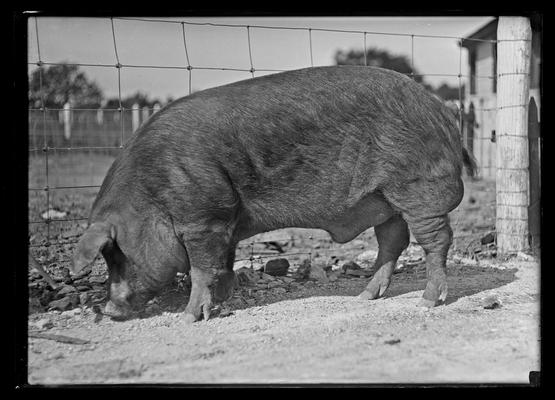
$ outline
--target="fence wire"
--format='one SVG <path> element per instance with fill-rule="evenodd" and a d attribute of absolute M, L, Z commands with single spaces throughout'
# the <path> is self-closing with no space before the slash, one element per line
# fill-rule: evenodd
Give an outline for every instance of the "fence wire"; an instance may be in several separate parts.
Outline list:
<path fill-rule="evenodd" d="M 233 71 L 249 73 L 254 78 L 256 72 L 282 72 L 288 69 L 255 68 L 253 61 L 253 49 L 251 39 L 254 30 L 294 30 L 307 32 L 307 47 L 310 65 L 314 67 L 313 40 L 313 32 L 344 33 L 361 34 L 363 41 L 364 65 L 368 65 L 367 52 L 367 35 L 406 37 L 410 42 L 410 72 L 406 74 L 412 78 L 432 76 L 457 78 L 459 95 L 458 111 L 461 139 L 466 143 L 467 138 L 463 126 L 463 86 L 462 79 L 496 79 L 496 76 L 482 76 L 474 74 L 463 74 L 462 61 L 462 45 L 464 41 L 486 42 L 496 46 L 497 40 L 475 39 L 443 35 L 432 35 L 317 28 L 214 23 L 145 18 L 109 17 L 115 64 L 95 63 L 67 63 L 44 61 L 41 56 L 40 47 L 40 31 L 37 17 L 34 17 L 37 46 L 37 60 L 28 64 L 37 66 L 39 70 L 39 88 L 41 95 L 39 108 L 29 108 L 29 113 L 38 112 L 42 113 L 42 125 L 41 130 L 43 142 L 41 148 L 34 142 L 34 147 L 28 150 L 33 154 L 44 154 L 44 187 L 29 187 L 29 193 L 45 193 L 46 216 L 41 220 L 30 220 L 29 225 L 46 225 L 46 238 L 41 242 L 28 244 L 34 248 L 46 248 L 48 254 L 54 252 L 53 247 L 71 245 L 77 243 L 78 233 L 54 238 L 51 231 L 51 224 L 78 223 L 84 224 L 88 217 L 66 218 L 52 218 L 50 211 L 52 207 L 51 192 L 62 190 L 97 190 L 101 185 L 66 185 L 50 186 L 49 153 L 66 151 L 71 154 L 74 152 L 121 151 L 125 142 L 125 123 L 130 109 L 124 107 L 122 97 L 122 71 L 128 68 L 135 68 L 164 70 L 171 69 L 188 71 L 187 93 L 192 94 L 193 70 Z M 87 145 L 67 146 L 49 145 L 47 129 L 48 125 L 47 112 L 65 113 L 66 109 L 54 108 L 48 109 L 45 105 L 43 82 L 43 67 L 55 65 L 67 65 L 106 68 L 114 68 L 117 72 L 117 98 L 119 106 L 115 108 L 103 108 L 102 113 L 114 113 L 113 120 L 117 119 L 119 140 L 116 144 L 96 146 Z M 148 23 L 162 23 L 179 25 L 184 51 L 184 65 L 158 65 L 130 64 L 121 61 L 118 51 L 117 21 L 132 21 Z M 186 26 L 230 27 L 245 30 L 249 64 L 248 68 L 235 68 L 224 66 L 202 66 L 193 64 L 188 49 L 189 38 L 186 33 Z M 415 74 L 414 63 L 415 54 L 414 45 L 417 38 L 431 38 L 457 41 L 459 45 L 459 67 L 457 73 L 441 73 Z M 311 260 L 315 253 L 312 246 L 309 251 L 289 252 L 284 254 L 259 250 L 255 251 L 255 245 L 265 245 L 272 241 L 295 240 L 278 234 L 273 238 L 268 238 L 262 241 L 254 238 L 244 241 L 239 245 L 238 250 L 247 249 L 247 256 L 239 256 L 236 261 L 254 261 L 269 258 L 288 256 L 308 256 Z M 330 245 L 329 251 L 333 253 L 337 248 L 326 232 L 318 235 L 310 234 L 305 238 L 311 241 L 328 241 Z M 474 108 L 474 112 L 493 113 L 502 108 L 528 106 L 526 105 L 504 105 L 500 107 Z M 451 221 L 456 230 L 462 216 L 459 210 L 454 210 L 455 219 Z M 91 108 L 71 108 L 72 113 L 99 111 Z M 476 233 L 458 233 L 455 238 L 475 237 Z M 153 114 L 157 109 L 145 106 L 143 113 Z M 491 141 L 491 138 L 475 138 L 473 140 Z M 495 207 L 495 201 L 485 207 Z M 496 168 L 490 165 L 479 168 Z M 324 252 L 329 249 L 319 249 L 318 252 Z"/>

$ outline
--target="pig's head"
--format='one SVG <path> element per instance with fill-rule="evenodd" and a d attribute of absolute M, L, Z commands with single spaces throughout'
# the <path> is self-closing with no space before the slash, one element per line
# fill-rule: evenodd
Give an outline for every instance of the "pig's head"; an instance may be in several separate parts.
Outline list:
<path fill-rule="evenodd" d="M 162 218 L 130 218 L 97 222 L 91 224 L 78 243 L 74 255 L 73 272 L 75 273 L 90 264 L 101 254 L 106 261 L 109 273 L 109 300 L 105 308 L 104 313 L 118 319 L 124 319 L 132 316 L 143 309 L 147 301 L 153 297 L 160 289 L 174 278 L 177 271 L 188 272 L 189 264 L 186 251 L 176 237 L 170 224 L 166 223 Z"/>

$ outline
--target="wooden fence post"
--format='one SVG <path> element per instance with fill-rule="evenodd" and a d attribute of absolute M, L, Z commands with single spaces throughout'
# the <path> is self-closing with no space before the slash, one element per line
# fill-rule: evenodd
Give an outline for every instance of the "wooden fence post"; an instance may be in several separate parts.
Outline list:
<path fill-rule="evenodd" d="M 497 156 L 496 189 L 496 218 L 497 246 L 500 253 L 518 252 L 529 248 L 528 238 L 529 232 L 528 223 L 529 187 L 528 120 L 529 82 L 531 47 L 531 29 L 529 19 L 524 17 L 500 17 L 497 30 L 497 104 L 496 127 Z"/>
<path fill-rule="evenodd" d="M 103 125 L 104 119 L 103 110 L 100 106 L 100 108 L 98 108 L 96 115 L 96 121 L 98 125 Z"/>
<path fill-rule="evenodd" d="M 64 132 L 64 136 L 66 140 L 69 140 L 71 135 L 71 110 L 70 112 L 71 107 L 69 102 L 66 102 L 63 107 L 63 112 Z"/>
<path fill-rule="evenodd" d="M 140 124 L 139 105 L 136 103 L 135 102 L 132 106 L 132 132 L 135 132 L 138 128 Z"/>
<path fill-rule="evenodd" d="M 144 106 L 142 109 L 142 123 L 145 123 L 148 119 L 150 115 L 150 110 L 148 106 Z"/>
<path fill-rule="evenodd" d="M 529 183 L 530 181 L 528 214 L 529 220 L 530 244 L 533 250 L 539 249 L 540 245 L 541 220 L 540 197 L 541 190 L 540 183 L 540 178 L 541 174 L 540 167 L 540 127 L 538 119 L 538 109 L 534 98 L 530 98 L 528 121 L 529 151 Z"/>

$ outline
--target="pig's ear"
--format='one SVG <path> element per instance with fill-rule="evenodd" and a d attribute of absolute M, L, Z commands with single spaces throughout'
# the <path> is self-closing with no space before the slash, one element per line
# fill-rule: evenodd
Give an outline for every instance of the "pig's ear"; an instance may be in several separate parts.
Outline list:
<path fill-rule="evenodd" d="M 111 227 L 108 223 L 102 222 L 98 222 L 92 224 L 83 235 L 77 244 L 73 259 L 72 272 L 77 273 L 94 261 L 99 254 L 100 250 L 107 244 L 113 240 L 111 232 Z"/>

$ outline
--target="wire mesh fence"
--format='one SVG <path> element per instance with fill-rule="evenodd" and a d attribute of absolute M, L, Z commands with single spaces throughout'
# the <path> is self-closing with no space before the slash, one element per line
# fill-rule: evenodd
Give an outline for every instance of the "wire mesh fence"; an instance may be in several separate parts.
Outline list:
<path fill-rule="evenodd" d="M 407 75 L 413 78 L 431 76 L 455 77 L 458 81 L 459 101 L 452 104 L 458 111 L 461 140 L 468 144 L 468 125 L 463 107 L 465 94 L 463 90 L 470 80 L 484 81 L 494 85 L 495 75 L 480 75 L 463 73 L 462 52 L 464 40 L 495 44 L 496 40 L 466 39 L 461 37 L 318 28 L 214 23 L 145 18 L 111 17 L 109 22 L 113 53 L 113 63 L 58 63 L 43 59 L 41 55 L 41 39 L 39 17 L 34 20 L 37 55 L 30 55 L 29 65 L 38 68 L 40 79 L 40 93 L 43 93 L 43 72 L 45 67 L 60 64 L 113 69 L 117 75 L 118 108 L 93 109 L 82 108 L 64 109 L 48 109 L 42 97 L 40 107 L 29 109 L 29 152 L 30 156 L 29 177 L 29 245 L 36 254 L 40 253 L 43 259 L 63 264 L 70 262 L 70 249 L 84 230 L 92 202 L 111 163 L 133 132 L 135 110 L 123 107 L 122 77 L 132 69 L 145 69 L 163 72 L 170 70 L 186 71 L 187 79 L 183 81 L 187 93 L 191 94 L 197 71 L 232 71 L 240 73 L 239 80 L 264 74 L 285 71 L 291 68 L 267 68 L 256 64 L 256 55 L 253 43 L 261 31 L 280 33 L 293 31 L 305 34 L 307 67 L 314 66 L 314 46 L 319 45 L 315 33 L 330 35 L 345 34 L 360 35 L 360 47 L 364 50 L 363 64 L 368 65 L 366 54 L 368 37 L 395 36 L 407 41 L 412 69 Z M 295 261 L 305 258 L 311 259 L 316 254 L 338 254 L 345 247 L 333 242 L 326 232 L 314 230 L 282 230 L 255 236 L 240 243 L 237 252 L 237 261 L 260 262 L 276 256 L 285 257 Z M 139 63 L 126 63 L 120 56 L 122 49 L 118 35 L 118 24 L 124 21 L 167 24 L 176 26 L 175 34 L 183 46 L 183 65 L 154 65 Z M 245 47 L 248 53 L 247 64 L 241 67 L 223 65 L 209 66 L 196 64 L 190 53 L 191 39 L 186 33 L 190 26 L 222 27 L 244 31 Z M 458 70 L 428 74 L 414 73 L 414 58 L 421 39 L 426 42 L 440 40 L 456 41 L 459 47 Z M 476 241 L 476 228 L 459 229 L 464 216 L 460 209 L 456 209 L 450 215 L 455 234 L 455 248 L 468 248 L 468 242 Z M 480 160 L 488 160 L 488 165 L 479 165 L 481 173 L 488 171 L 487 177 L 495 167 L 494 138 L 481 135 L 472 138 L 474 150 L 490 152 L 490 157 L 481 156 Z M 480 116 L 480 121 L 495 120 L 497 105 L 474 107 L 474 113 Z M 492 229 L 495 224 L 495 199 L 484 205 L 490 218 L 480 224 L 482 231 Z M 143 122 L 158 110 L 146 107 L 141 110 L 139 121 Z M 359 240 L 372 240 L 373 234 L 371 229 L 360 235 Z M 64 127 L 69 123 L 71 127 L 71 135 L 64 135 Z M 504 107 L 518 107 L 523 105 L 500 105 Z M 495 190 L 492 182 L 488 187 Z M 359 242 L 360 250 L 365 246 Z"/>

